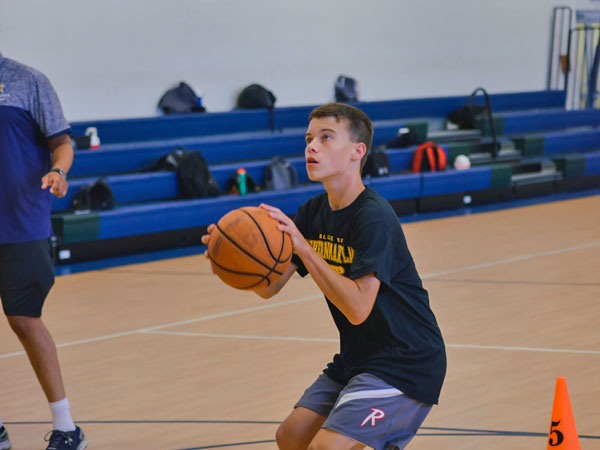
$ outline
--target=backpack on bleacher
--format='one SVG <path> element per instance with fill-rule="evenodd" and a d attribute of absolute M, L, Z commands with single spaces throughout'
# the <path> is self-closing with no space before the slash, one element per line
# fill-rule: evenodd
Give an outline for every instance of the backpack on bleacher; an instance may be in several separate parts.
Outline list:
<path fill-rule="evenodd" d="M 489 130 L 492 137 L 492 142 L 480 142 L 475 152 L 489 152 L 495 159 L 501 148 L 501 144 L 497 139 L 493 117 L 491 102 L 487 91 L 482 87 L 477 87 L 468 98 L 467 104 L 462 106 L 448 115 L 446 126 L 448 130 L 454 127 L 461 129 L 475 129 L 477 120 L 487 117 L 488 121 Z M 485 104 L 481 105 L 474 104 L 473 100 L 479 92 L 484 96 Z"/>
<path fill-rule="evenodd" d="M 162 156 L 159 160 L 154 163 L 148 170 L 151 171 L 176 171 L 181 161 L 188 155 L 188 151 L 182 147 L 178 147 L 167 154 Z"/>
<path fill-rule="evenodd" d="M 364 166 L 362 170 L 362 176 L 368 176 L 375 177 L 388 176 L 390 173 L 390 167 L 389 158 L 384 149 L 380 147 L 371 150 L 368 156 Z"/>
<path fill-rule="evenodd" d="M 428 141 L 418 146 L 414 154 L 412 169 L 414 173 L 424 172 L 443 171 L 446 169 L 446 154 L 443 149 L 432 141 Z"/>
<path fill-rule="evenodd" d="M 276 99 L 275 95 L 269 90 L 259 84 L 251 84 L 243 89 L 240 93 L 237 100 L 237 107 L 241 109 L 271 108 L 275 106 Z"/>
<path fill-rule="evenodd" d="M 295 167 L 287 161 L 281 157 L 275 157 L 265 168 L 265 188 L 275 190 L 292 188 L 298 185 L 298 175 Z"/>
<path fill-rule="evenodd" d="M 334 86 L 334 96 L 336 102 L 359 102 L 358 89 L 358 82 L 353 78 L 344 75 L 340 75 L 337 79 Z"/>
<path fill-rule="evenodd" d="M 401 127 L 398 131 L 396 137 L 385 145 L 386 148 L 405 148 L 414 145 L 418 143 L 418 137 L 415 131 L 407 127 Z"/>
<path fill-rule="evenodd" d="M 115 204 L 113 192 L 109 185 L 101 179 L 100 179 L 91 184 L 82 186 L 74 197 L 72 205 L 73 210 L 80 213 L 102 210 L 109 210 L 114 208 Z"/>
<path fill-rule="evenodd" d="M 239 93 L 237 100 L 237 107 L 240 109 L 251 109 L 268 108 L 269 113 L 270 130 L 275 131 L 274 109 L 276 101 L 275 94 L 263 86 L 255 83 L 247 86 Z"/>
<path fill-rule="evenodd" d="M 158 107 L 165 114 L 180 114 L 191 113 L 204 112 L 207 110 L 204 107 L 198 104 L 198 97 L 194 90 L 186 83 L 182 81 L 176 86 L 166 91 L 159 100 Z"/>
<path fill-rule="evenodd" d="M 186 198 L 214 197 L 219 195 L 219 187 L 217 182 L 210 172 L 209 167 L 206 161 L 202 156 L 198 150 L 193 152 L 188 152 L 180 162 L 177 168 L 177 176 L 179 184 L 179 192 L 181 197 Z"/>

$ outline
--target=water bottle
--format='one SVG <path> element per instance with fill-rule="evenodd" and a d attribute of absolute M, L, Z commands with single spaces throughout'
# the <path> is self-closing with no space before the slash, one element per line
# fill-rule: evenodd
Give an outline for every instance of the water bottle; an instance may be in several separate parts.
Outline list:
<path fill-rule="evenodd" d="M 247 182 L 246 173 L 245 169 L 241 168 L 240 167 L 237 171 L 237 186 L 239 195 L 246 195 L 247 193 Z"/>
<path fill-rule="evenodd" d="M 85 132 L 85 135 L 90 137 L 90 149 L 98 149 L 100 146 L 100 141 L 96 127 L 88 127 Z"/>

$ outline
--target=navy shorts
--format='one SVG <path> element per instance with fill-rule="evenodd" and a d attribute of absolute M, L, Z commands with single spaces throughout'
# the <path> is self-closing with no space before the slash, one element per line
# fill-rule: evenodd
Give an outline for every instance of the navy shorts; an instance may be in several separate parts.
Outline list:
<path fill-rule="evenodd" d="M 0 296 L 5 315 L 14 315 L 34 317 L 40 317 L 43 305 L 47 295 L 54 283 L 54 268 L 50 239 L 19 243 L 0 244 Z"/>
<path fill-rule="evenodd" d="M 326 417 L 323 427 L 347 436 L 376 450 L 404 449 L 414 436 L 431 409 L 432 405 L 421 403 L 407 396 L 374 375 L 363 373 L 354 377 L 345 385 L 335 382 L 326 375 L 322 373 L 313 384 L 308 388 L 295 406 L 306 408 Z"/>

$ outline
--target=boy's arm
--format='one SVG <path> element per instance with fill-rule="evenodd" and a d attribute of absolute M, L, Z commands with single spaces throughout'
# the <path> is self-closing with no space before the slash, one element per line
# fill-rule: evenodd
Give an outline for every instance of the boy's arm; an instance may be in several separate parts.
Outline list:
<path fill-rule="evenodd" d="M 278 293 L 283 287 L 294 273 L 297 269 L 297 267 L 294 263 L 290 263 L 290 264 L 286 270 L 283 274 L 276 282 L 269 286 L 261 288 L 258 287 L 253 289 L 252 290 L 261 297 L 266 299 L 271 297 Z"/>
<path fill-rule="evenodd" d="M 270 212 L 270 216 L 280 221 L 279 229 L 289 234 L 292 241 L 294 253 L 298 255 L 316 283 L 324 294 L 344 315 L 353 325 L 361 324 L 369 316 L 375 301 L 376 296 L 380 286 L 380 282 L 373 273 L 354 279 L 347 278 L 336 272 L 307 242 L 297 228 L 294 222 L 280 210 L 266 205 L 260 205 Z"/>

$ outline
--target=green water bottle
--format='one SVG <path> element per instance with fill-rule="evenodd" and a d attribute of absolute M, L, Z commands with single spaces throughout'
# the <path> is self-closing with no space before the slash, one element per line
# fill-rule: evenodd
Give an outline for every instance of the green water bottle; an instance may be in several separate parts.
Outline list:
<path fill-rule="evenodd" d="M 237 186 L 239 195 L 246 195 L 247 193 L 247 176 L 245 169 L 241 168 L 240 167 L 237 171 Z"/>

